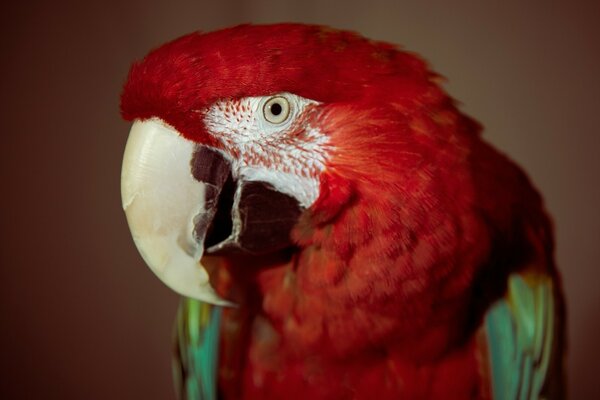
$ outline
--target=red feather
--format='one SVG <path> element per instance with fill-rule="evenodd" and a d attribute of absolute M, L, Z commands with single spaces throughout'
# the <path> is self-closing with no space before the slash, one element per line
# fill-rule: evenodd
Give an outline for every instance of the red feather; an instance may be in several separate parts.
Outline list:
<path fill-rule="evenodd" d="M 121 99 L 122 116 L 128 120 L 160 117 L 185 135 L 198 141 L 210 140 L 203 130 L 201 111 L 217 99 L 264 95 L 286 91 L 322 102 L 343 102 L 366 101 L 386 103 L 391 101 L 404 102 L 410 107 L 416 97 L 443 96 L 438 88 L 427 83 L 431 76 L 422 60 L 411 54 L 397 51 L 391 44 L 370 41 L 351 32 L 332 30 L 326 27 L 294 24 L 282 24 L 266 26 L 243 25 L 224 30 L 204 34 L 194 33 L 179 38 L 153 51 L 131 68 Z M 432 93 L 422 94 L 423 89 Z"/>

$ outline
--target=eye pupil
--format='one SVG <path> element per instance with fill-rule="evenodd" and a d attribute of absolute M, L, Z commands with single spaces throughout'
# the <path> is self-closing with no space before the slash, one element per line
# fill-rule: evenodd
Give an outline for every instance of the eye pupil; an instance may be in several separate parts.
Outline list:
<path fill-rule="evenodd" d="M 280 103 L 275 103 L 271 105 L 270 109 L 271 113 L 275 116 L 279 116 L 282 112 L 283 111 L 282 107 Z"/>

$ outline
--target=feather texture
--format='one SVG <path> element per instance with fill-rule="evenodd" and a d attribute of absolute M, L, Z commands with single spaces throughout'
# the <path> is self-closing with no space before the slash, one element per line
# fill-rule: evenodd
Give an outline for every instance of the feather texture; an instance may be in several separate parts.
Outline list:
<path fill-rule="evenodd" d="M 175 337 L 175 353 L 173 369 L 178 398 L 184 400 L 216 400 L 217 367 L 219 334 L 221 315 L 221 307 L 215 306 L 185 297 L 181 302 L 177 315 Z"/>
<path fill-rule="evenodd" d="M 555 330 L 555 319 L 558 315 L 555 303 L 553 281 L 547 276 L 524 277 L 520 274 L 513 274 L 509 278 L 507 295 L 494 304 L 486 315 L 485 326 L 488 341 L 493 395 L 495 400 L 528 400 L 560 397 L 560 394 L 544 391 L 550 377 L 549 372 L 553 345 L 558 339 L 558 334 Z"/>

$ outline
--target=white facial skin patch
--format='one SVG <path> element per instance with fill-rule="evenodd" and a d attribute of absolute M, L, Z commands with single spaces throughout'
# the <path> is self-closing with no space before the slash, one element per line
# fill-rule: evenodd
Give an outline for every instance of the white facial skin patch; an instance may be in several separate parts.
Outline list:
<path fill-rule="evenodd" d="M 236 179 L 241 178 L 248 181 L 261 181 L 271 184 L 276 190 L 294 197 L 302 207 L 309 208 L 319 196 L 319 176 L 324 169 L 328 148 L 328 137 L 319 131 L 311 122 L 310 117 L 319 103 L 290 93 L 282 93 L 278 95 L 221 100 L 212 105 L 206 112 L 204 122 L 209 133 L 221 142 L 232 163 L 232 174 Z"/>

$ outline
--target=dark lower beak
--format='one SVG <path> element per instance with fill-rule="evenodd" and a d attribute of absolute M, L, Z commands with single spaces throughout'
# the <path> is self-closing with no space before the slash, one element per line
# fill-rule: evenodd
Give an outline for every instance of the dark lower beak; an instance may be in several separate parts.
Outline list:
<path fill-rule="evenodd" d="M 296 199 L 275 190 L 270 184 L 256 181 L 233 180 L 230 164 L 219 151 L 203 146 L 198 146 L 194 154 L 191 164 L 194 178 L 216 188 L 206 195 L 206 204 L 216 211 L 205 216 L 212 216 L 211 222 L 205 218 L 198 220 L 195 227 L 197 237 L 205 237 L 206 253 L 213 255 L 226 255 L 232 253 L 249 253 L 255 255 L 260 255 L 275 252 L 291 245 L 289 234 L 301 213 L 301 209 Z"/>

